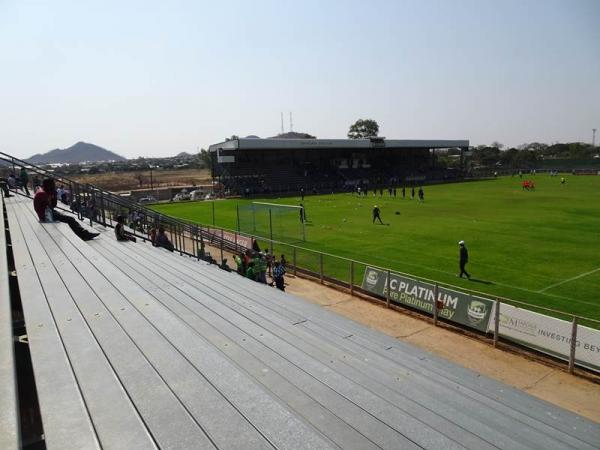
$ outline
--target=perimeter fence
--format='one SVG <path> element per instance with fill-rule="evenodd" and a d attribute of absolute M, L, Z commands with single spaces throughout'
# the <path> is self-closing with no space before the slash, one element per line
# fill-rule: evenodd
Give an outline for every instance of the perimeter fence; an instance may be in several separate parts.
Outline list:
<path fill-rule="evenodd" d="M 217 264 L 224 269 L 229 271 L 228 259 L 233 254 L 239 254 L 260 244 L 275 256 L 286 255 L 288 273 L 312 278 L 322 283 L 344 288 L 352 295 L 359 294 L 384 303 L 388 307 L 404 308 L 431 317 L 435 325 L 445 322 L 491 338 L 495 347 L 501 341 L 534 350 L 565 362 L 571 374 L 577 366 L 600 374 L 600 321 L 593 319 L 502 297 L 495 297 L 488 294 L 396 271 L 366 262 L 305 248 L 301 246 L 211 225 L 209 226 L 170 217 L 92 185 L 79 183 L 0 152 L 0 159 L 14 169 L 25 166 L 33 175 L 45 177 L 52 176 L 67 194 L 60 206 L 77 214 L 80 219 L 98 223 L 103 226 L 114 227 L 117 216 L 121 215 L 127 218 L 132 233 L 142 240 L 149 240 L 150 229 L 164 228 L 178 253 Z"/>

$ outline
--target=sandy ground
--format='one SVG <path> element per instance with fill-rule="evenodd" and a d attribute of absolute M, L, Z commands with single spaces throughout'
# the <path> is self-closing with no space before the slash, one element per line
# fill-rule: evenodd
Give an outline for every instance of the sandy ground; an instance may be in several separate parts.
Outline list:
<path fill-rule="evenodd" d="M 506 349 L 494 348 L 492 344 L 479 338 L 468 336 L 454 330 L 434 325 L 423 318 L 412 316 L 368 301 L 320 284 L 314 281 L 293 277 L 287 277 L 287 291 L 346 317 L 445 358 L 460 365 L 520 389 L 530 394 L 600 423 L 600 378 L 597 379 L 571 375 L 564 369 Z"/>

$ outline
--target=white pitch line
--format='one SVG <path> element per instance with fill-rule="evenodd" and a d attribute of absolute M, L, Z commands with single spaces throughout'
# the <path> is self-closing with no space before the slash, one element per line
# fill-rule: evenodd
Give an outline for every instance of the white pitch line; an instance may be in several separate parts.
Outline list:
<path fill-rule="evenodd" d="M 536 292 L 541 293 L 542 293 L 552 288 L 575 280 L 586 276 L 596 272 L 600 271 L 600 267 L 585 273 L 583 273 L 573 277 L 559 282 L 548 286 L 545 288 L 538 291 Z"/>

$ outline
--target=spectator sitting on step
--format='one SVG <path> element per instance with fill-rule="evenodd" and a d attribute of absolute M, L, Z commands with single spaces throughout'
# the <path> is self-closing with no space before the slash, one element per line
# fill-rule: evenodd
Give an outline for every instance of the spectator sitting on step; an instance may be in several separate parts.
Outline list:
<path fill-rule="evenodd" d="M 4 198 L 8 197 L 12 197 L 11 196 L 6 178 L 0 178 L 0 189 L 2 190 Z"/>
<path fill-rule="evenodd" d="M 64 189 L 62 185 L 60 186 L 59 186 L 56 192 L 57 192 L 57 200 L 62 202 L 64 203 L 63 199 L 64 193 Z"/>
<path fill-rule="evenodd" d="M 83 228 L 74 217 L 62 214 L 54 210 L 57 203 L 56 191 L 54 179 L 48 178 L 43 180 L 42 184 L 42 188 L 37 191 L 33 198 L 34 204 L 34 208 L 39 218 L 40 222 L 47 222 L 58 221 L 67 223 L 73 232 L 80 238 L 86 241 L 90 240 L 99 235 L 99 233 L 93 233 Z"/>
<path fill-rule="evenodd" d="M 252 250 L 248 249 L 244 252 L 243 261 L 244 272 L 246 271 L 252 259 Z"/>
<path fill-rule="evenodd" d="M 256 281 L 256 274 L 254 268 L 254 262 L 252 261 L 250 261 L 247 268 L 246 273 L 246 277 L 254 281 Z"/>
<path fill-rule="evenodd" d="M 243 261 L 244 255 L 242 254 L 238 254 L 240 255 L 235 255 L 234 258 L 237 268 L 237 273 L 243 276 L 244 276 L 244 259 Z"/>
<path fill-rule="evenodd" d="M 258 260 L 258 277 L 257 281 L 266 284 L 267 282 L 266 276 L 267 272 L 267 261 L 266 257 L 264 253 L 259 253 Z"/>
<path fill-rule="evenodd" d="M 155 227 L 151 227 L 148 231 L 148 236 L 150 241 L 153 246 L 156 246 L 157 229 Z"/>
<path fill-rule="evenodd" d="M 32 182 L 34 194 L 41 187 L 41 183 L 40 178 L 36 175 L 34 175 Z"/>
<path fill-rule="evenodd" d="M 7 179 L 8 187 L 16 191 L 17 185 L 15 174 L 11 172 L 8 177 Z"/>
<path fill-rule="evenodd" d="M 29 176 L 25 167 L 21 167 L 19 178 L 21 189 L 25 190 L 27 196 L 31 195 L 30 194 L 28 187 L 29 180 Z"/>
<path fill-rule="evenodd" d="M 277 288 L 283 291 L 285 291 L 285 287 L 284 278 L 285 270 L 284 268 L 279 261 L 275 261 L 275 264 L 273 268 L 273 279 Z"/>
<path fill-rule="evenodd" d="M 158 234 L 157 234 L 154 242 L 156 247 L 162 247 L 172 252 L 174 251 L 174 247 L 167 236 L 166 236 L 164 227 L 159 227 L 158 232 Z"/>
<path fill-rule="evenodd" d="M 114 229 L 116 238 L 119 241 L 129 241 L 136 242 L 136 238 L 129 233 L 125 231 L 124 226 L 125 221 L 123 216 L 119 215 L 117 218 L 117 224 Z"/>

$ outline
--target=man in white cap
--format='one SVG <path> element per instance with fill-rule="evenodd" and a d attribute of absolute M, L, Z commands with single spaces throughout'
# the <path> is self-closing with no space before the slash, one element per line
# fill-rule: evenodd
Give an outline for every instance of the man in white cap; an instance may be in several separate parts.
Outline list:
<path fill-rule="evenodd" d="M 378 206 L 376 205 L 375 204 L 372 213 L 373 218 L 373 222 L 374 224 L 376 219 L 380 221 L 378 222 L 383 225 L 383 223 L 380 216 L 380 210 Z"/>
<path fill-rule="evenodd" d="M 459 262 L 460 266 L 460 272 L 459 277 L 462 278 L 463 274 L 469 279 L 470 279 L 470 275 L 465 269 L 465 267 L 468 261 L 468 253 L 467 249 L 463 240 L 461 240 L 460 242 L 459 240 L 460 258 Z"/>

